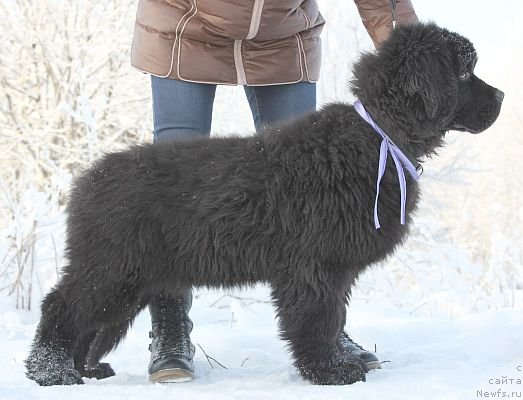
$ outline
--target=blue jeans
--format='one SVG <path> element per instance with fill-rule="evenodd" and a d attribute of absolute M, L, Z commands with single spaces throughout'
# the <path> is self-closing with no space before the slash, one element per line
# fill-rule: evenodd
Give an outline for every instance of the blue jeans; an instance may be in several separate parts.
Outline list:
<path fill-rule="evenodd" d="M 216 85 L 195 83 L 152 76 L 153 117 L 154 123 L 154 141 L 157 142 L 182 137 L 209 136 L 211 129 L 212 114 Z M 316 104 L 316 83 L 301 82 L 295 84 L 264 86 L 243 86 L 250 106 L 256 131 L 273 124 L 298 117 L 307 112 L 315 110 Z"/>

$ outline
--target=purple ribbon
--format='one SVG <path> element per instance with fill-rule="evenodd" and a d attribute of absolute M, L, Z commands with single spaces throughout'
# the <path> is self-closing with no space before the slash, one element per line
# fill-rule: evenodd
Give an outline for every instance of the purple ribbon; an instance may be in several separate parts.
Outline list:
<path fill-rule="evenodd" d="M 388 153 L 390 153 L 395 165 L 397 171 L 400 188 L 401 200 L 401 225 L 405 224 L 406 187 L 406 180 L 404 170 L 405 167 L 414 180 L 418 180 L 421 175 L 412 163 L 393 142 L 388 136 L 375 122 L 367 112 L 363 106 L 360 100 L 355 100 L 354 106 L 359 115 L 368 123 L 372 126 L 375 131 L 382 137 L 380 148 L 380 154 L 378 172 L 377 183 L 376 187 L 377 191 L 374 208 L 374 220 L 376 229 L 380 228 L 378 213 L 378 201 L 380 189 L 380 184 L 385 171 Z"/>

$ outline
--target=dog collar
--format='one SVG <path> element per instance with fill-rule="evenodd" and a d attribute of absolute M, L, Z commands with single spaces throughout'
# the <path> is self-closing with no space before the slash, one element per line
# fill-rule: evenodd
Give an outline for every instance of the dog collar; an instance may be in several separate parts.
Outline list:
<path fill-rule="evenodd" d="M 380 189 L 380 184 L 385 171 L 387 160 L 389 152 L 393 160 L 398 174 L 398 179 L 400 187 L 401 201 L 401 215 L 400 220 L 402 225 L 405 225 L 406 186 L 406 181 L 404 167 L 416 181 L 420 178 L 422 169 L 420 164 L 416 167 L 409 159 L 389 137 L 376 123 L 367 112 L 359 99 L 354 102 L 354 107 L 358 113 L 382 138 L 381 142 L 377 182 L 376 186 L 377 192 L 375 199 L 374 212 L 374 220 L 376 229 L 380 228 L 378 213 L 378 201 Z"/>

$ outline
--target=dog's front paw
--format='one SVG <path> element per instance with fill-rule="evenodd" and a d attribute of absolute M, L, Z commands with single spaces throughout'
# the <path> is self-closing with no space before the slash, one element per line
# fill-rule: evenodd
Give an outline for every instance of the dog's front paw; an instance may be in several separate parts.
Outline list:
<path fill-rule="evenodd" d="M 86 368 L 79 371 L 82 377 L 90 378 L 103 379 L 116 375 L 109 363 L 98 363 L 95 367 L 91 368 Z"/>
<path fill-rule="evenodd" d="M 343 357 L 343 360 L 315 362 L 304 364 L 299 364 L 298 368 L 302 376 L 310 381 L 314 384 L 323 385 L 345 385 L 352 384 L 359 381 L 365 381 L 366 377 L 366 369 L 360 360 Z"/>

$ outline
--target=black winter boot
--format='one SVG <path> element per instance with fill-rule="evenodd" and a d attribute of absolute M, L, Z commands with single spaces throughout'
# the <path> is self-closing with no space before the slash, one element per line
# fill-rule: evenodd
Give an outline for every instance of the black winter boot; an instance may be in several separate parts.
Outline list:
<path fill-rule="evenodd" d="M 151 354 L 151 360 L 148 367 L 149 379 L 154 382 L 162 382 L 167 383 L 188 381 L 192 379 L 194 370 L 193 363 L 195 348 L 189 339 L 193 326 L 188 314 L 192 304 L 192 295 L 191 290 L 180 290 L 176 296 L 161 295 L 151 301 L 149 308 L 151 316 L 152 328 L 150 335 L 152 342 L 149 347 Z"/>
<path fill-rule="evenodd" d="M 355 356 L 361 359 L 366 366 L 368 370 L 381 368 L 381 364 L 378 358 L 375 354 L 370 352 L 366 350 L 361 346 L 358 343 L 354 342 L 346 332 L 342 332 L 339 341 L 342 350 Z"/>

